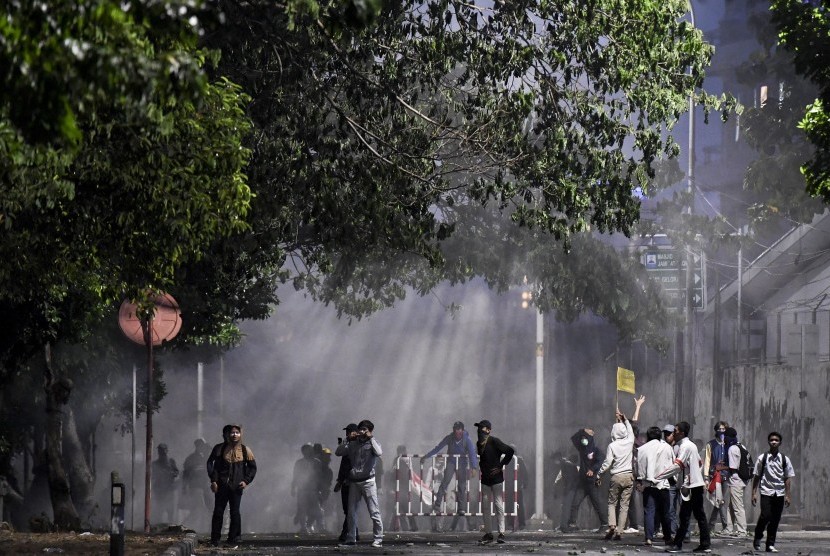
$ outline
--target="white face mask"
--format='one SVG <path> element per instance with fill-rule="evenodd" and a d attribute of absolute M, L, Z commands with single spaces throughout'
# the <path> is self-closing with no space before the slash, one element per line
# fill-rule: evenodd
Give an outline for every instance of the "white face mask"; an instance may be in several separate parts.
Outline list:
<path fill-rule="evenodd" d="M 583 438 L 581 441 L 581 443 L 583 446 L 587 446 L 588 444 L 588 439 Z"/>

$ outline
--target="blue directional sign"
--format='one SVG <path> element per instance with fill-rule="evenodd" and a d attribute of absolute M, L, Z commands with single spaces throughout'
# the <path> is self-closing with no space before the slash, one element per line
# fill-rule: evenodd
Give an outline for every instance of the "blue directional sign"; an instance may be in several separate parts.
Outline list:
<path fill-rule="evenodd" d="M 648 248 L 642 252 L 642 262 L 652 279 L 658 282 L 666 295 L 669 307 L 673 308 L 682 309 L 685 303 L 686 283 L 686 251 L 672 248 Z M 695 253 L 692 257 L 693 270 L 692 275 L 693 283 L 691 288 L 692 306 L 695 310 L 702 310 L 705 306 L 705 278 L 703 258 Z"/>

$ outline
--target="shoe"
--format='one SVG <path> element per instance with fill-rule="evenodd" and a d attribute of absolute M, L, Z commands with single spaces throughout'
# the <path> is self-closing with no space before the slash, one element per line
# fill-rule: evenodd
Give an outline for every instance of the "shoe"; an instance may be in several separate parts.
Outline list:
<path fill-rule="evenodd" d="M 604 537 L 604 540 L 610 540 L 614 537 L 615 531 L 615 529 L 611 528 L 612 529 L 608 529 Z"/>
<path fill-rule="evenodd" d="M 757 551 L 761 551 L 760 540 L 756 540 L 754 541 L 753 542 L 753 550 Z"/>
<path fill-rule="evenodd" d="M 692 550 L 695 553 L 710 553 L 711 549 L 710 545 L 705 545 L 701 544 Z"/>
<path fill-rule="evenodd" d="M 653 541 L 650 539 L 646 539 L 644 543 L 644 546 L 649 546 L 649 547 L 653 545 Z"/>
<path fill-rule="evenodd" d="M 665 550 L 665 552 L 670 553 L 677 553 L 682 552 L 682 548 L 681 546 L 673 545 L 673 544 L 668 546 Z"/>
<path fill-rule="evenodd" d="M 214 548 L 218 548 L 220 545 L 219 541 L 211 541 L 210 544 L 210 546 Z"/>
<path fill-rule="evenodd" d="M 732 534 L 729 530 L 725 529 L 722 529 L 722 530 L 715 532 L 715 536 L 721 537 L 725 537 L 732 536 Z"/>
<path fill-rule="evenodd" d="M 499 533 L 497 537 L 497 543 L 500 544 L 504 544 L 505 542 L 505 537 L 504 533 Z"/>
<path fill-rule="evenodd" d="M 381 548 L 382 546 L 382 541 L 378 540 L 374 540 L 371 545 L 371 547 L 376 548 Z"/>
<path fill-rule="evenodd" d="M 621 539 L 621 534 L 617 532 L 613 537 L 613 540 L 616 541 L 620 541 Z"/>
<path fill-rule="evenodd" d="M 490 533 L 485 533 L 480 540 L 481 543 L 488 543 L 493 541 L 494 539 L 493 535 Z"/>
<path fill-rule="evenodd" d="M 775 547 L 774 545 L 771 545 L 766 547 L 766 552 L 777 553 L 779 552 Z"/>
<path fill-rule="evenodd" d="M 458 510 L 456 513 L 457 516 L 465 516 L 466 514 L 465 510 Z"/>
<path fill-rule="evenodd" d="M 229 541 L 229 543 L 232 544 L 240 544 L 242 541 L 241 537 L 237 537 Z"/>
<path fill-rule="evenodd" d="M 601 533 L 609 529 L 609 525 L 607 524 L 601 524 L 600 527 L 593 531 L 595 533 Z"/>
<path fill-rule="evenodd" d="M 356 544 L 356 542 L 352 541 L 344 541 L 346 542 L 339 543 L 338 546 L 341 547 L 346 547 L 355 546 Z"/>
<path fill-rule="evenodd" d="M 639 531 L 639 529 L 634 527 L 630 527 L 628 528 L 623 530 L 622 532 L 625 533 L 638 533 Z"/>

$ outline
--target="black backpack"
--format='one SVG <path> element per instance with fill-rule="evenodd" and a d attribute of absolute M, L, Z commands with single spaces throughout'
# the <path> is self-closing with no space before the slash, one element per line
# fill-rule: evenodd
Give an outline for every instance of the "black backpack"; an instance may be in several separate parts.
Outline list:
<path fill-rule="evenodd" d="M 744 481 L 748 481 L 752 479 L 754 474 L 754 467 L 752 458 L 749 452 L 744 445 L 738 444 L 740 452 L 740 460 L 737 472 L 740 479 Z"/>

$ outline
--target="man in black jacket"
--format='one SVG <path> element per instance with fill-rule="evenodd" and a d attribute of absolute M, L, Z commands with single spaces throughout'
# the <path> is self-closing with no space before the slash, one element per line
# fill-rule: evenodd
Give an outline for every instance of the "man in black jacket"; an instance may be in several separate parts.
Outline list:
<path fill-rule="evenodd" d="M 514 455 L 514 450 L 499 439 L 490 435 L 492 426 L 489 420 L 482 420 L 474 425 L 478 428 L 477 452 L 479 459 L 479 466 L 481 474 L 482 492 L 484 496 L 483 505 L 485 533 L 480 542 L 487 543 L 494 541 L 492 533 L 492 517 L 490 502 L 494 504 L 498 527 L 497 543 L 505 543 L 504 486 L 504 478 L 503 469 L 512 459 Z"/>
<path fill-rule="evenodd" d="M 230 504 L 230 526 L 228 536 L 228 544 L 235 545 L 241 542 L 241 520 L 240 505 L 243 492 L 254 479 L 257 469 L 253 452 L 241 442 L 243 428 L 239 425 L 227 425 L 228 437 L 227 441 L 214 447 L 207 461 L 207 467 L 211 482 L 211 489 L 215 495 L 215 501 L 211 525 L 211 545 L 218 546 L 221 534 L 222 521 L 225 507 Z"/>
<path fill-rule="evenodd" d="M 576 528 L 576 522 L 580 505 L 587 495 L 592 505 L 601 522 L 598 531 L 605 531 L 607 527 L 607 515 L 602 509 L 596 484 L 597 473 L 604 461 L 605 454 L 595 445 L 593 429 L 584 428 L 577 431 L 570 439 L 579 453 L 579 461 L 580 479 L 578 483 L 577 490 L 572 503 L 569 520 L 568 529 L 572 530 Z"/>

